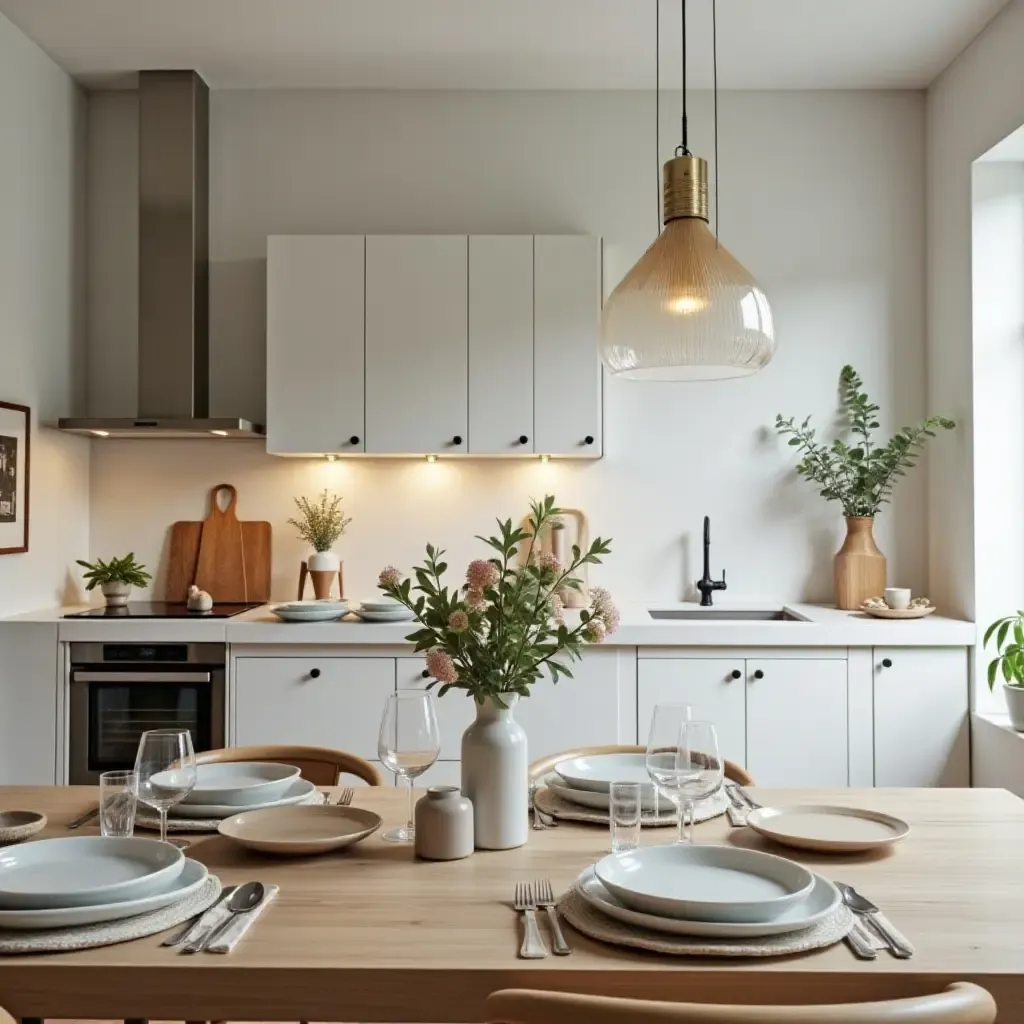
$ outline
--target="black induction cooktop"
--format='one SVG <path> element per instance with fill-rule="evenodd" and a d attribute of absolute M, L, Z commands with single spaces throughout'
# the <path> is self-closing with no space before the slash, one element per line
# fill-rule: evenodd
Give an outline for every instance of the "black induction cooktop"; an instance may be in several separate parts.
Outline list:
<path fill-rule="evenodd" d="M 194 619 L 229 618 L 259 607 L 261 603 L 218 603 L 208 612 L 189 611 L 185 603 L 163 602 L 130 602 L 126 605 L 118 607 L 98 607 L 79 612 L 69 613 L 65 618 L 118 619 Z"/>

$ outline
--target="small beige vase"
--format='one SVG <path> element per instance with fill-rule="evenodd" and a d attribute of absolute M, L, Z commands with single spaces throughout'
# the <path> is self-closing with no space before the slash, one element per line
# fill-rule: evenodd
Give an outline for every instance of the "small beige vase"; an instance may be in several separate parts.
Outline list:
<path fill-rule="evenodd" d="M 866 598 L 883 595 L 887 580 L 886 559 L 877 546 L 873 537 L 873 517 L 851 517 L 845 517 L 847 529 L 845 541 L 834 559 L 834 585 L 836 607 L 851 611 L 858 608 Z"/>

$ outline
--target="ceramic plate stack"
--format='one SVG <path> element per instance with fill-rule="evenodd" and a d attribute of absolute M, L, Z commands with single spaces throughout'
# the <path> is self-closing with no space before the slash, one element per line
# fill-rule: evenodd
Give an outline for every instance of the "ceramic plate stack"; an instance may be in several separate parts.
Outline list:
<path fill-rule="evenodd" d="M 348 605 L 344 600 L 325 599 L 290 602 L 274 606 L 269 610 L 284 622 L 305 623 L 335 621 L 343 617 L 348 612 Z"/>
<path fill-rule="evenodd" d="M 273 763 L 251 762 L 205 764 L 197 766 L 197 784 L 182 802 L 172 807 L 169 813 L 171 818 L 210 819 L 225 818 L 243 811 L 298 804 L 308 799 L 317 790 L 314 784 L 300 777 L 300 770 L 296 767 Z"/>
<path fill-rule="evenodd" d="M 575 885 L 575 893 L 592 909 L 613 920 L 661 934 L 743 940 L 792 933 L 811 928 L 833 914 L 841 904 L 841 896 L 832 883 L 790 860 L 756 851 L 727 846 L 676 844 L 641 848 L 630 852 L 609 855 L 582 873 Z"/>
<path fill-rule="evenodd" d="M 358 617 L 367 622 L 376 623 L 397 623 L 411 621 L 415 615 L 407 608 L 394 599 L 379 597 L 372 599 L 361 600 L 353 611 Z"/>
<path fill-rule="evenodd" d="M 204 864 L 185 858 L 181 851 L 171 845 L 149 838 L 105 838 L 92 836 L 42 840 L 0 850 L 0 928 L 20 931 L 68 927 L 121 920 L 163 908 L 192 896 L 206 881 L 208 872 Z"/>
<path fill-rule="evenodd" d="M 579 757 L 560 762 L 554 768 L 555 775 L 547 779 L 547 785 L 564 798 L 577 805 L 589 808 L 609 811 L 610 787 L 613 782 L 635 782 L 641 785 L 642 807 L 644 811 L 653 811 L 657 805 L 655 788 L 647 772 L 645 755 L 641 753 L 610 753 Z M 662 800 L 661 805 L 664 810 L 667 802 Z"/>

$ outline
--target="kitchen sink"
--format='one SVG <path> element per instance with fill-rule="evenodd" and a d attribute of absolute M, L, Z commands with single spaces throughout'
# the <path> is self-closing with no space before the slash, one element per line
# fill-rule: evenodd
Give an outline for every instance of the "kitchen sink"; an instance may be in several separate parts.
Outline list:
<path fill-rule="evenodd" d="M 798 622 L 807 621 L 785 609 L 712 609 L 653 609 L 648 611 L 649 616 L 656 620 L 691 621 L 777 621 Z"/>

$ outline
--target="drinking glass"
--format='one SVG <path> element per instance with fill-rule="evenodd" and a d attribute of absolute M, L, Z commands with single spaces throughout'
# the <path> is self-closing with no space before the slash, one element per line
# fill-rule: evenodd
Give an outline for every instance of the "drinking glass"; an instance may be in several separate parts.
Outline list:
<path fill-rule="evenodd" d="M 679 822 L 677 841 L 684 842 L 680 791 L 681 773 L 677 766 L 682 723 L 692 720 L 692 707 L 687 704 L 657 704 L 652 715 L 645 758 L 647 771 L 658 793 L 665 796 L 676 808 Z"/>
<path fill-rule="evenodd" d="M 378 742 L 378 755 L 386 768 L 408 781 L 409 791 L 408 825 L 385 832 L 382 836 L 385 841 L 406 843 L 414 841 L 414 780 L 434 764 L 440 754 L 440 740 L 437 720 L 431 694 L 422 690 L 398 690 L 388 696 L 381 723 Z"/>
<path fill-rule="evenodd" d="M 138 795 L 138 775 L 133 771 L 118 770 L 102 773 L 99 778 L 100 788 L 100 827 L 101 835 L 107 837 L 131 837 L 133 833 Z"/>
<path fill-rule="evenodd" d="M 197 771 L 191 736 L 187 729 L 158 729 L 144 732 L 140 739 L 135 766 L 138 777 L 138 798 L 158 811 L 160 818 L 160 839 L 180 848 L 188 847 L 188 842 L 167 840 L 167 817 L 169 808 L 183 800 L 196 785 Z"/>
<path fill-rule="evenodd" d="M 626 782 L 612 782 L 610 788 L 610 811 L 609 815 L 612 853 L 625 852 L 637 849 L 640 844 L 641 814 L 642 805 L 641 800 L 642 788 L 640 783 Z"/>
<path fill-rule="evenodd" d="M 693 816 L 695 803 L 716 793 L 722 786 L 724 775 L 724 763 L 719 753 L 717 733 L 713 722 L 688 720 L 681 724 L 678 750 L 679 792 L 681 797 L 680 838 L 682 838 L 683 822 L 685 817 L 687 831 L 686 842 L 693 843 Z"/>

